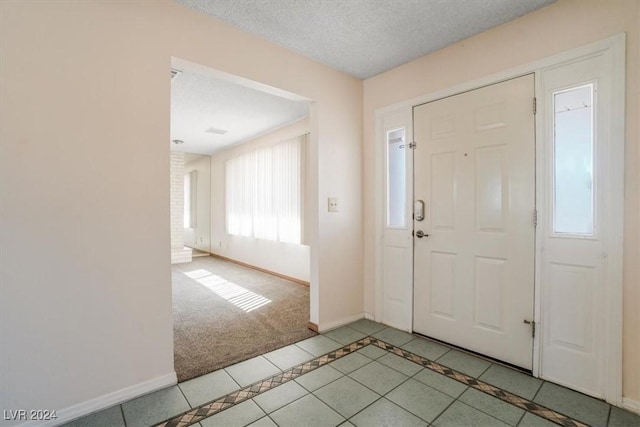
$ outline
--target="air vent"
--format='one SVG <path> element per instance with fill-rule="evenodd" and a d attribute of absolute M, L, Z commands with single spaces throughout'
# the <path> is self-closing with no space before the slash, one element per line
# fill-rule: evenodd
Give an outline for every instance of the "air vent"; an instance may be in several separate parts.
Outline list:
<path fill-rule="evenodd" d="M 171 78 L 172 80 L 182 72 L 182 71 L 175 69 L 171 69 Z"/>
<path fill-rule="evenodd" d="M 206 128 L 205 132 L 214 134 L 223 135 L 229 132 L 227 130 L 219 129 L 212 127 L 211 127 L 207 129 Z"/>

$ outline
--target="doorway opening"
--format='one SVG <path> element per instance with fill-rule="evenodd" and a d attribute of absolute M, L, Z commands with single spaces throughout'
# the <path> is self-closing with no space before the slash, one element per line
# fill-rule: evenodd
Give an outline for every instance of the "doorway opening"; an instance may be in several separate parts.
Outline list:
<path fill-rule="evenodd" d="M 309 154 L 309 100 L 173 57 L 171 81 L 171 230 L 175 368 L 179 381 L 187 380 L 313 336 L 315 332 L 308 329 L 309 307 L 310 250 L 307 235 L 309 209 L 306 201 Z"/>

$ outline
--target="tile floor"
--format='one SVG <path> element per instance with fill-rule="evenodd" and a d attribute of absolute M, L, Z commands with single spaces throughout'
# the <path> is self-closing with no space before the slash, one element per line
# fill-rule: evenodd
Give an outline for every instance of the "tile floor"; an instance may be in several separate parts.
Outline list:
<path fill-rule="evenodd" d="M 539 415 L 558 420 L 565 425 L 619 426 L 640 427 L 640 417 L 600 401 L 426 339 L 367 320 L 360 320 L 347 326 L 154 393 L 141 397 L 67 424 L 68 427 L 129 427 L 165 425 L 281 427 L 290 426 L 545 426 L 557 425 Z"/>

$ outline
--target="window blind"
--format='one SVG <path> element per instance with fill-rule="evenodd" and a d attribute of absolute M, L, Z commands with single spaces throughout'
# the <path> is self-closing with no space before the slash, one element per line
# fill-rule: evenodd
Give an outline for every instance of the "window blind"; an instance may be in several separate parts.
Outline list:
<path fill-rule="evenodd" d="M 308 135 L 307 134 L 270 146 L 250 151 L 227 160 L 225 166 L 226 188 L 226 218 L 227 232 L 231 234 L 269 240 L 301 244 L 303 239 L 303 192 L 305 180 L 306 150 Z"/>

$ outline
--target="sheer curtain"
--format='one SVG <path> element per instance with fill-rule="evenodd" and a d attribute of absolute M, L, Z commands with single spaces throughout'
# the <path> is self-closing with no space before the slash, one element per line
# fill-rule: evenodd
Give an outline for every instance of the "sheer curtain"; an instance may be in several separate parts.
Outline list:
<path fill-rule="evenodd" d="M 230 234 L 298 244 L 302 243 L 303 213 L 303 194 L 305 183 L 307 134 L 271 146 L 260 148 L 229 159 L 226 163 L 226 206 L 227 232 Z"/>

